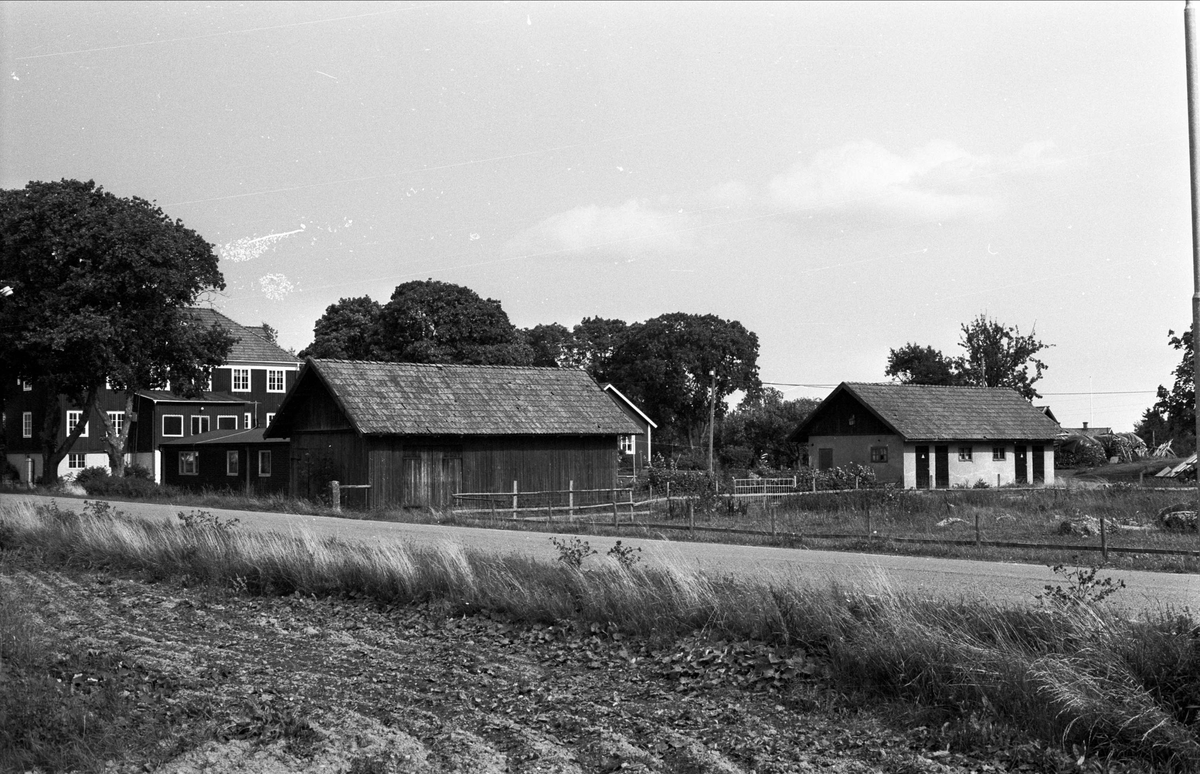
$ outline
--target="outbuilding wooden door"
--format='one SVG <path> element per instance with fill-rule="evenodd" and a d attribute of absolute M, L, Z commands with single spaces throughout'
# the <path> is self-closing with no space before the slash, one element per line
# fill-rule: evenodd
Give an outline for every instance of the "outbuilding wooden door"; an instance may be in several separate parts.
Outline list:
<path fill-rule="evenodd" d="M 1035 483 L 1045 483 L 1045 453 L 1044 446 L 1038 445 L 1032 446 L 1032 461 L 1033 479 Z"/>
<path fill-rule="evenodd" d="M 930 486 L 930 470 L 929 447 L 925 445 L 919 445 L 915 447 L 916 466 L 915 464 L 916 488 L 921 489 L 928 489 Z"/>
<path fill-rule="evenodd" d="M 445 508 L 455 504 L 452 495 L 460 490 L 462 478 L 462 448 L 450 446 L 432 447 L 406 447 L 402 461 L 403 491 L 403 505 L 407 507 Z"/>
<path fill-rule="evenodd" d="M 935 465 L 935 486 L 938 488 L 949 488 L 949 447 L 945 445 L 939 445 L 934 447 Z"/>
<path fill-rule="evenodd" d="M 1015 483 L 1020 484 L 1027 484 L 1029 480 L 1028 477 L 1027 452 L 1025 445 L 1016 445 L 1014 449 L 1015 475 Z"/>

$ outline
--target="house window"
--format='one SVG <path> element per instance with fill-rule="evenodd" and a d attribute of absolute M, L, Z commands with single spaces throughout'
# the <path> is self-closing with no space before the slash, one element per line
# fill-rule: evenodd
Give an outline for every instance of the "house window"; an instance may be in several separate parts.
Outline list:
<path fill-rule="evenodd" d="M 85 455 L 81 453 L 70 453 L 68 456 L 68 469 L 77 470 L 84 468 L 86 463 Z"/>
<path fill-rule="evenodd" d="M 22 438 L 32 438 L 33 434 L 33 419 L 32 412 L 22 412 Z"/>
<path fill-rule="evenodd" d="M 958 459 L 962 462 L 971 462 L 973 459 L 973 448 L 969 446 L 960 446 L 958 449 Z"/>
<path fill-rule="evenodd" d="M 258 475 L 261 477 L 270 477 L 272 474 L 272 452 L 269 450 L 260 450 L 258 453 Z"/>
<path fill-rule="evenodd" d="M 886 463 L 888 460 L 888 446 L 874 446 L 870 448 L 870 459 L 872 463 Z"/>
<path fill-rule="evenodd" d="M 619 436 L 619 448 L 622 454 L 629 455 L 634 455 L 636 446 L 635 436 L 631 434 Z"/>
<path fill-rule="evenodd" d="M 82 420 L 82 411 L 76 410 L 68 410 L 66 416 L 66 432 L 68 436 L 73 432 Z M 88 437 L 88 428 L 86 423 L 85 423 L 78 437 Z"/>
<path fill-rule="evenodd" d="M 125 412 L 121 411 L 108 411 L 107 416 L 108 420 L 112 427 L 115 434 L 119 437 L 124 428 L 125 416 Z"/>
<path fill-rule="evenodd" d="M 32 383 L 23 379 L 21 382 L 22 390 L 26 392 L 32 391 Z"/>
<path fill-rule="evenodd" d="M 191 434 L 196 435 L 208 432 L 210 429 L 210 417 L 206 415 L 193 415 L 190 420 Z"/>
<path fill-rule="evenodd" d="M 227 452 L 227 475 L 232 476 L 238 476 L 239 460 L 239 453 L 232 450 Z"/>
<path fill-rule="evenodd" d="M 194 451 L 181 451 L 179 454 L 179 475 L 198 475 L 198 452 Z"/>
<path fill-rule="evenodd" d="M 285 369 L 267 369 L 267 392 L 285 392 Z"/>
<path fill-rule="evenodd" d="M 183 415 L 164 415 L 162 418 L 162 436 L 167 437 L 183 437 Z"/>
<path fill-rule="evenodd" d="M 234 415 L 222 415 L 217 417 L 217 430 L 228 429 L 237 429 L 237 417 Z"/>
<path fill-rule="evenodd" d="M 250 392 L 250 368 L 232 368 L 232 392 Z"/>
<path fill-rule="evenodd" d="M 1006 459 L 1006 451 L 1004 446 L 994 446 L 992 449 L 992 459 L 995 461 L 1002 461 Z"/>
<path fill-rule="evenodd" d="M 244 424 L 243 429 L 251 429 L 253 425 L 252 424 L 252 414 L 248 412 L 244 414 Z"/>
<path fill-rule="evenodd" d="M 266 421 L 265 426 L 269 426 L 271 423 L 275 414 L 268 412 L 266 415 Z"/>

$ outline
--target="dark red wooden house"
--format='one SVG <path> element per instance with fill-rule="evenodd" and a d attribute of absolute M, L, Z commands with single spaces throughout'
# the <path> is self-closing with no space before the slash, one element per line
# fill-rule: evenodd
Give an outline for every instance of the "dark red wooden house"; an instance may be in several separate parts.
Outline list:
<path fill-rule="evenodd" d="M 369 507 L 443 507 L 453 504 L 454 493 L 498 493 L 562 490 L 598 490 L 616 487 L 620 437 L 641 431 L 588 374 L 580 370 L 526 367 L 395 363 L 309 359 L 265 434 L 267 438 L 290 437 L 289 477 L 292 496 L 313 498 L 326 493 L 330 480 L 353 486 L 367 486 L 365 504 Z"/>

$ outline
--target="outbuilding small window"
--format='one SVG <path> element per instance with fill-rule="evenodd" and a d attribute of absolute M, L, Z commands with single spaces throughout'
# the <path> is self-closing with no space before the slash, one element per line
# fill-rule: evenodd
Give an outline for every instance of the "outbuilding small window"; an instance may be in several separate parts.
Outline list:
<path fill-rule="evenodd" d="M 239 452 L 232 450 L 227 452 L 227 475 L 232 476 L 237 476 L 239 473 Z"/>
<path fill-rule="evenodd" d="M 888 446 L 874 446 L 870 448 L 870 458 L 872 463 L 886 463 L 888 460 Z"/>
<path fill-rule="evenodd" d="M 992 450 L 992 459 L 995 461 L 1002 461 L 1006 459 L 1006 449 L 1002 446 L 994 446 Z"/>
<path fill-rule="evenodd" d="M 181 451 L 179 454 L 179 475 L 198 475 L 198 452 L 194 451 Z"/>
<path fill-rule="evenodd" d="M 962 462 L 971 462 L 973 459 L 973 448 L 969 446 L 960 446 L 958 449 L 958 459 Z"/>

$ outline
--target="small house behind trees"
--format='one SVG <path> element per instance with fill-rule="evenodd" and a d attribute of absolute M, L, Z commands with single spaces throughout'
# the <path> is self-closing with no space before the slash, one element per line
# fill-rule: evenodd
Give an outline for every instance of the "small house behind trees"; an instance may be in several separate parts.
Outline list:
<path fill-rule="evenodd" d="M 874 470 L 877 481 L 917 489 L 963 486 L 1054 483 L 1054 441 L 1060 427 L 1015 391 L 1005 388 L 955 387 L 907 384 L 841 383 L 788 438 L 807 447 L 810 461 L 821 470 L 855 463 Z"/>
<path fill-rule="evenodd" d="M 586 490 L 609 490 L 616 485 L 620 438 L 641 430 L 584 370 L 505 366 L 449 365 L 308 359 L 265 436 L 290 438 L 290 489 L 293 496 L 314 498 L 326 494 L 330 481 L 366 488 L 367 507 L 447 507 L 456 493 L 504 493 L 574 489 L 582 494 L 577 503 L 587 503 Z"/>

